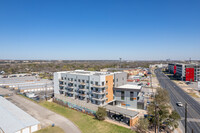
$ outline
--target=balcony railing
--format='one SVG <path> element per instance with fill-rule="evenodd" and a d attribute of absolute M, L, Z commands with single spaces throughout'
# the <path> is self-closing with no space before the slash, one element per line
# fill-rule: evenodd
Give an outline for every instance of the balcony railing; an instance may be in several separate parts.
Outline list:
<path fill-rule="evenodd" d="M 85 94 L 80 94 L 80 93 L 77 95 L 85 97 L 87 95 Z"/>
<path fill-rule="evenodd" d="M 107 85 L 102 85 L 104 86 L 100 85 L 92 85 L 93 87 L 98 88 L 107 88 Z"/>
<path fill-rule="evenodd" d="M 96 98 L 92 97 L 93 100 L 100 101 L 106 101 L 107 99 L 107 97 L 100 98 Z"/>
<path fill-rule="evenodd" d="M 71 92 L 67 92 L 67 93 L 71 94 L 75 94 L 74 93 L 72 90 Z"/>
<path fill-rule="evenodd" d="M 108 93 L 105 91 L 92 91 L 93 95 L 94 94 L 102 95 Z"/>
<path fill-rule="evenodd" d="M 63 82 L 65 80 L 63 79 L 59 79 L 60 82 Z"/>
<path fill-rule="evenodd" d="M 84 88 L 80 88 L 77 90 L 82 91 L 86 91 L 88 90 Z"/>

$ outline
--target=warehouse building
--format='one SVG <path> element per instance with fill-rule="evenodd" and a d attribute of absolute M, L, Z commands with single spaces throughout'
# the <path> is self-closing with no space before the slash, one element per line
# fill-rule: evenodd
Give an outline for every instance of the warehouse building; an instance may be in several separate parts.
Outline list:
<path fill-rule="evenodd" d="M 18 90 L 23 93 L 25 92 L 29 92 L 46 91 L 53 91 L 53 82 L 51 80 L 45 79 L 36 78 L 35 76 L 28 76 L 26 77 L 16 77 L 4 78 L 0 78 L 0 86 L 6 87 L 13 88 L 17 90 Z"/>
<path fill-rule="evenodd" d="M 0 96 L 0 133 L 31 133 L 36 131 L 40 129 L 40 122 L 22 110 L 4 98 Z"/>
<path fill-rule="evenodd" d="M 178 78 L 184 81 L 200 81 L 200 64 L 191 64 L 175 63 L 171 63 L 169 64 L 168 65 L 168 71 Z"/>

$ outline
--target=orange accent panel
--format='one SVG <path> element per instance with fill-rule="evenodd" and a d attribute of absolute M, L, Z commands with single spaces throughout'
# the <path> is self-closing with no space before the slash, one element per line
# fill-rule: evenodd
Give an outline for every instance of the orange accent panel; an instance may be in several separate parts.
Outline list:
<path fill-rule="evenodd" d="M 107 89 L 108 93 L 106 97 L 108 98 L 108 101 L 106 102 L 109 102 L 113 100 L 113 75 L 108 75 L 110 76 L 106 76 L 106 79 L 107 83 L 106 84 L 108 88 Z"/>

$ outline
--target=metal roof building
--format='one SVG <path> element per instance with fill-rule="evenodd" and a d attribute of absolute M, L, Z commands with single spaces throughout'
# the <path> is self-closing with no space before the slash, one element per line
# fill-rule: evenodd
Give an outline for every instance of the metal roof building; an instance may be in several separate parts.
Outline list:
<path fill-rule="evenodd" d="M 0 96 L 0 133 L 30 133 L 37 131 L 39 128 L 39 124 L 40 122 L 13 104 L 4 98 Z"/>

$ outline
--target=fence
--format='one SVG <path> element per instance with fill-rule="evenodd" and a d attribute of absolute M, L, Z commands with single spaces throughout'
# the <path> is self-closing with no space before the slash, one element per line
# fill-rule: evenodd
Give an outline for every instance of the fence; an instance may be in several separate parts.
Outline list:
<path fill-rule="evenodd" d="M 53 98 L 53 100 L 54 102 L 66 107 L 79 111 L 89 115 L 96 116 L 96 111 L 91 110 L 87 108 L 74 104 L 66 101 L 60 100 L 62 99 Z"/>

